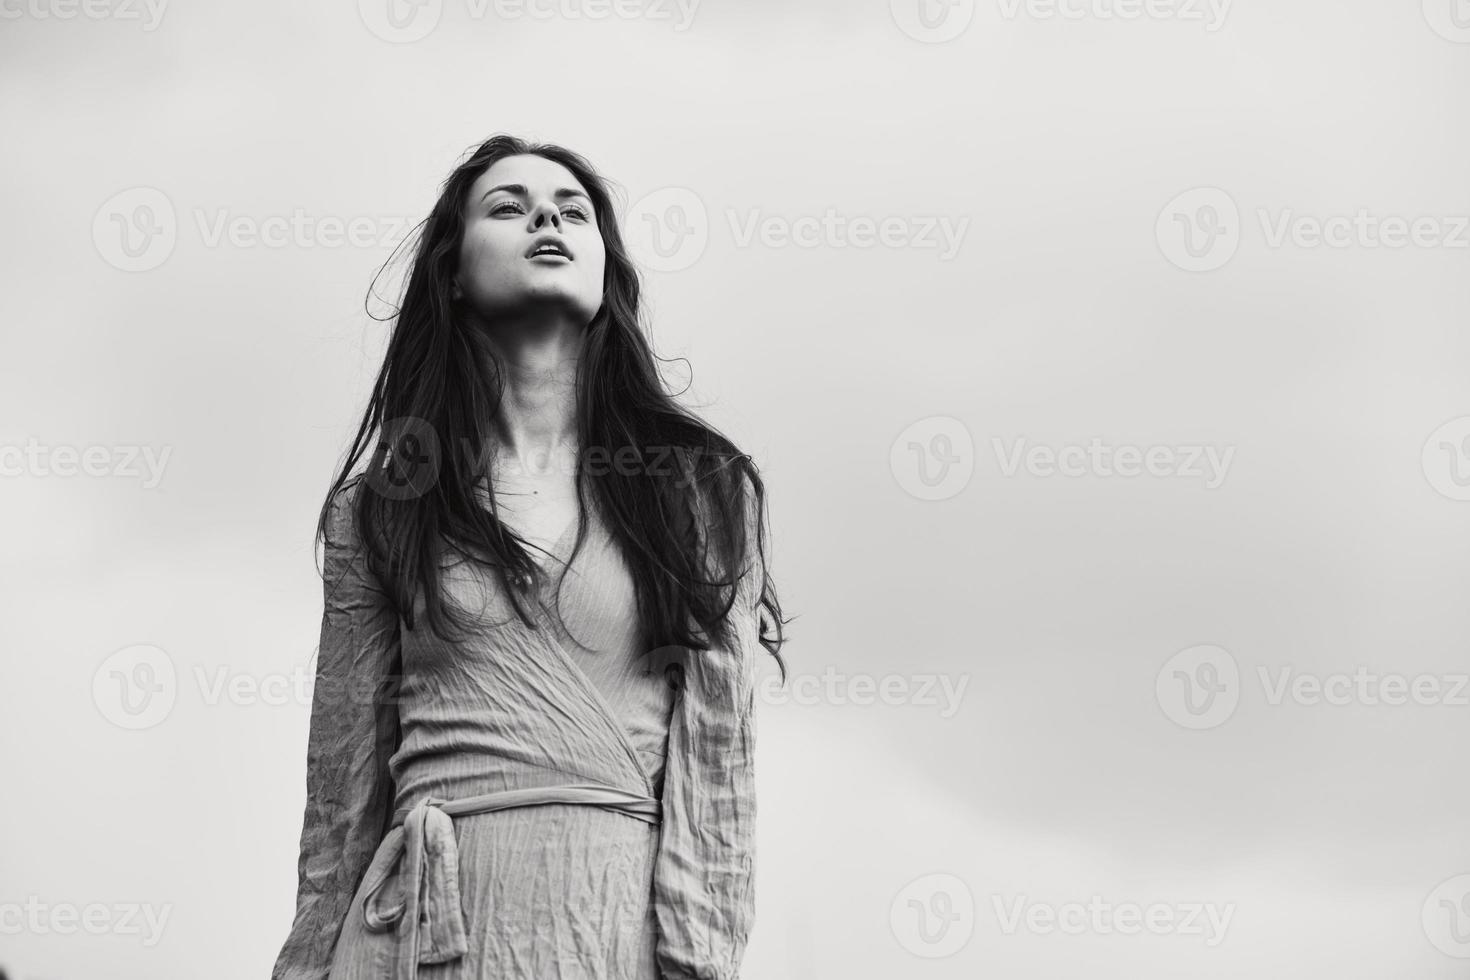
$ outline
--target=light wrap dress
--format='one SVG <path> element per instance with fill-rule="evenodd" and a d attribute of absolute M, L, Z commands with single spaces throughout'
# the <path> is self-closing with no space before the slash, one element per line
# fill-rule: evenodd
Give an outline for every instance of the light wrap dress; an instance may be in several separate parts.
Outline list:
<path fill-rule="evenodd" d="M 626 564 L 593 503 L 582 551 L 567 565 L 577 530 L 575 520 L 552 550 L 536 631 L 519 621 L 493 575 L 453 555 L 442 562 L 445 595 L 484 623 L 472 639 L 450 644 L 433 635 L 423 617 L 408 631 L 367 565 L 350 512 L 359 477 L 333 499 L 325 552 L 325 603 L 308 740 L 306 790 L 295 921 L 274 965 L 272 980 L 736 980 L 753 918 L 754 785 L 754 664 L 758 643 L 759 562 L 747 565 L 732 609 L 733 649 L 645 651 L 639 647 L 633 588 Z M 594 786 L 638 804 L 545 803 L 449 817 L 439 802 L 568 786 Z M 561 617 L 549 615 L 559 584 Z M 754 511 L 747 507 L 747 531 L 754 532 Z"/>

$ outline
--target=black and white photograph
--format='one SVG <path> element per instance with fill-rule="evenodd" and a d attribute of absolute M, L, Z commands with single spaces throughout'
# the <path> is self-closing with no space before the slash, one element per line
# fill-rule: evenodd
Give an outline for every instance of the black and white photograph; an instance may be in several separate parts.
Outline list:
<path fill-rule="evenodd" d="M 1470 0 L 755 0 L 0 0 L 1 319 L 0 560 L 0 980 L 1241 980 L 1447 980 L 1470 977 L 1470 790 L 1460 753 L 1470 722 Z"/>

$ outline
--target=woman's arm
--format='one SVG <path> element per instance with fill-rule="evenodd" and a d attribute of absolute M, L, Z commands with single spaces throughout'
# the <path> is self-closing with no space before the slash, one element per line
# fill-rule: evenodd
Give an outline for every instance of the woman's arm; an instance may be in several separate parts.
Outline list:
<path fill-rule="evenodd" d="M 337 939 L 352 899 L 391 819 L 393 789 L 387 762 L 398 746 L 397 684 L 401 660 L 398 615 L 367 566 L 356 531 L 350 502 L 360 483 L 346 487 L 333 501 L 326 532 L 324 567 L 324 606 L 308 742 L 306 774 L 307 795 L 300 844 L 295 920 L 272 971 L 272 980 L 323 980 L 329 973 Z"/>
<path fill-rule="evenodd" d="M 659 932 L 657 959 L 662 980 L 737 980 L 754 915 L 754 849 L 756 806 L 753 768 L 755 740 L 755 665 L 759 642 L 759 599 L 764 572 L 754 547 L 754 505 L 748 502 L 745 521 L 751 553 L 731 611 L 735 648 L 693 652 L 671 721 L 663 794 L 663 822 L 654 878 L 654 899 Z"/>

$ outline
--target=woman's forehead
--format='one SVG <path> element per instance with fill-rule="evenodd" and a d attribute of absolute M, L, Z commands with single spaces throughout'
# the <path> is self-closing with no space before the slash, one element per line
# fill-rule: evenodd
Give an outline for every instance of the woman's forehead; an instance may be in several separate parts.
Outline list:
<path fill-rule="evenodd" d="M 498 184 L 521 184 L 531 191 L 541 191 L 552 193 L 560 189 L 571 189 L 586 193 L 586 189 L 571 171 L 558 162 L 536 155 L 523 154 L 502 158 L 490 166 L 478 177 L 472 190 L 482 194 Z"/>

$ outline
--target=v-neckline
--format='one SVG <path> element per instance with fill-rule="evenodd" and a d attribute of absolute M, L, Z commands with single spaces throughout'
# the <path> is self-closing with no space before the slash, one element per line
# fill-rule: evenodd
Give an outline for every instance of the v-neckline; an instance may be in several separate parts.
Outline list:
<path fill-rule="evenodd" d="M 534 598 L 534 615 L 542 628 L 537 631 L 545 647 L 561 665 L 563 670 L 596 708 L 640 778 L 647 793 L 652 794 L 655 788 L 651 774 L 633 742 L 632 736 L 609 701 L 561 640 L 564 624 L 555 623 L 545 604 L 546 594 L 542 593 Z M 551 590 L 560 587 L 563 575 L 546 567 L 553 560 L 563 563 L 563 572 L 570 567 L 566 562 L 566 551 L 577 530 L 581 514 L 573 517 L 556 542 L 549 550 L 550 554 L 546 562 L 540 561 L 534 552 L 531 559 L 546 572 L 545 590 Z M 589 501 L 587 516 L 589 533 L 595 535 L 603 534 L 597 502 Z M 601 538 L 593 550 L 593 561 L 608 559 L 599 550 Z"/>
<path fill-rule="evenodd" d="M 555 633 L 555 629 L 545 611 L 541 610 L 538 614 L 544 627 L 548 632 L 544 635 L 545 645 L 561 663 L 564 669 L 595 707 L 613 733 L 618 744 L 630 760 L 635 770 L 642 780 L 645 792 L 652 796 L 655 788 L 652 775 L 640 755 L 620 717 L 598 686 L 574 659 Z"/>

